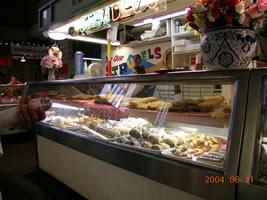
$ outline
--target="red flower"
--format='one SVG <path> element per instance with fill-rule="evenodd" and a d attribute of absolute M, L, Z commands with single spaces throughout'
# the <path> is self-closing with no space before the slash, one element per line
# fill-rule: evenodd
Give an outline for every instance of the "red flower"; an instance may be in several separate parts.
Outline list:
<path fill-rule="evenodd" d="M 233 18 L 233 16 L 228 15 L 227 17 L 226 15 L 226 20 L 228 24 L 232 24 Z"/>
<path fill-rule="evenodd" d="M 219 0 L 215 0 L 213 4 L 214 11 L 215 10 L 219 10 L 221 7 L 221 1 Z"/>
<path fill-rule="evenodd" d="M 214 11 L 212 14 L 215 19 L 219 19 L 221 15 L 220 11 L 216 10 L 218 11 Z"/>
<path fill-rule="evenodd" d="M 207 21 L 206 24 L 207 28 L 209 29 L 214 27 L 214 23 L 209 21 Z"/>
<path fill-rule="evenodd" d="M 186 20 L 189 22 L 193 22 L 194 20 L 193 13 L 189 13 L 186 17 Z"/>
<path fill-rule="evenodd" d="M 229 7 L 230 6 L 234 6 L 240 3 L 240 0 L 226 0 L 226 1 Z"/>

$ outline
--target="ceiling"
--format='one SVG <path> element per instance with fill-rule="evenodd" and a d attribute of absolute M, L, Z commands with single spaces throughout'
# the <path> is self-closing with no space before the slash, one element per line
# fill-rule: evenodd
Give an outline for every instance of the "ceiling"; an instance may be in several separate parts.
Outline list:
<path fill-rule="evenodd" d="M 37 24 L 38 17 L 38 8 L 50 1 L 48 0 L 4 0 L 6 1 L 1 1 L 0 12 L 0 26 L 5 26 L 23 28 L 28 28 L 36 24 Z"/>

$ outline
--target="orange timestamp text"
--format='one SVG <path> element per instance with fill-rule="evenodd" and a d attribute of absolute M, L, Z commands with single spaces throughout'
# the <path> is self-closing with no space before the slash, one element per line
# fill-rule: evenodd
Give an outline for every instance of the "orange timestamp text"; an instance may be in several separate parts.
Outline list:
<path fill-rule="evenodd" d="M 252 176 L 247 176 L 243 177 L 237 176 L 231 176 L 227 177 L 223 176 L 205 176 L 204 179 L 204 183 L 207 184 L 226 184 L 224 183 L 233 184 L 237 184 L 242 182 L 245 183 L 253 183 L 254 181 L 254 177 Z"/>

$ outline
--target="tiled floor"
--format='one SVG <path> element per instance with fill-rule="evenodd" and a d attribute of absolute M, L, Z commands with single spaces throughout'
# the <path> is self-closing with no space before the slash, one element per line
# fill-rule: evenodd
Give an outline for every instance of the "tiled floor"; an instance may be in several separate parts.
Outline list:
<path fill-rule="evenodd" d="M 22 134 L 12 135 L 6 136 L 2 136 L 2 141 L 4 152 L 4 156 L 0 157 L 0 190 L 2 194 L 3 200 L 27 200 L 31 199 L 36 200 L 75 199 L 84 199 L 79 195 L 68 188 L 45 173 L 41 171 L 36 169 L 36 152 L 34 135 L 30 133 L 24 133 Z"/>

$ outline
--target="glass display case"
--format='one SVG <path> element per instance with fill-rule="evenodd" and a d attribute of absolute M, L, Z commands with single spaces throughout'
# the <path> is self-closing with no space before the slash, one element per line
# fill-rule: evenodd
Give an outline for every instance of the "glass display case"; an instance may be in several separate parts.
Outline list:
<path fill-rule="evenodd" d="M 20 101 L 22 93 L 23 93 L 24 88 L 24 84 L 18 84 L 14 85 L 4 84 L 5 85 L 0 85 L 0 110 L 8 108 L 6 107 L 11 107 L 15 105 L 18 105 Z"/>
<path fill-rule="evenodd" d="M 170 82 L 146 83 L 110 83 L 69 85 L 48 86 L 33 88 L 29 91 L 29 95 L 33 98 L 48 97 L 53 101 L 52 106 L 47 112 L 47 118 L 42 122 L 53 127 L 78 133 L 83 134 L 89 137 L 95 137 L 128 148 L 150 152 L 171 158 L 187 162 L 192 162 L 198 165 L 203 165 L 210 167 L 223 168 L 227 154 L 228 141 L 230 130 L 232 103 L 234 99 L 234 81 L 221 81 L 221 91 L 216 90 L 216 84 L 204 81 L 200 83 L 194 83 L 176 82 L 168 81 Z"/>
<path fill-rule="evenodd" d="M 245 122 L 243 139 L 241 151 L 240 156 L 240 161 L 239 172 L 236 181 L 238 184 L 238 188 L 237 199 L 247 200 L 250 199 L 266 199 L 267 193 L 267 149 L 266 136 L 267 120 L 266 116 L 267 102 L 267 72 L 266 68 L 264 69 L 255 69 L 250 72 L 250 78 L 247 111 Z"/>
<path fill-rule="evenodd" d="M 25 84 L 2 84 L 4 85 L 0 85 L 0 111 L 5 110 L 12 107 L 17 106 L 19 105 L 21 98 L 22 95 L 24 90 Z M 0 129 L 0 135 L 13 134 L 23 132 L 25 131 L 23 130 L 11 128 Z"/>
<path fill-rule="evenodd" d="M 237 175 L 242 134 L 245 116 L 246 100 L 249 74 L 248 70 L 235 70 L 237 71 L 213 72 L 180 72 L 176 73 L 127 76 L 78 80 L 53 81 L 45 82 L 32 82 L 27 84 L 24 97 L 28 96 L 32 98 L 47 99 L 52 102 L 51 108 L 46 111 L 47 117 L 36 129 L 37 134 L 73 148 L 84 153 L 176 188 L 188 188 L 184 190 L 206 196 L 201 189 L 206 188 L 211 175 L 217 174 L 221 182 L 227 182 L 229 177 Z M 190 172 L 196 177 L 186 183 L 174 181 Z M 218 190 L 234 191 L 234 185 L 223 184 Z M 151 173 L 150 161 L 153 166 L 160 166 L 165 169 L 153 168 L 159 172 Z M 192 191 L 191 184 L 202 185 L 199 190 Z M 227 197 L 231 199 L 234 194 L 230 191 Z M 135 165 L 136 160 L 141 166 Z M 187 172 L 183 175 L 185 168 Z"/>

